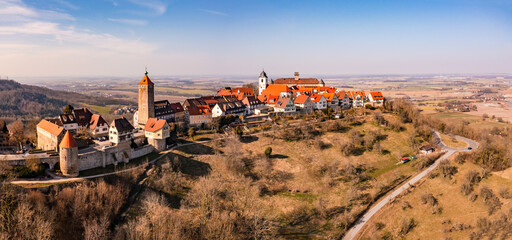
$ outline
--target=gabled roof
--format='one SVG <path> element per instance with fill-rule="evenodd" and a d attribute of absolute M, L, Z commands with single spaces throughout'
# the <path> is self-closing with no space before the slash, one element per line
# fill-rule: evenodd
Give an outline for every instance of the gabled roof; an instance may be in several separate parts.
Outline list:
<path fill-rule="evenodd" d="M 291 90 L 285 85 L 269 85 L 266 89 L 262 91 L 262 94 L 275 95 L 279 96 L 282 92 L 291 92 Z"/>
<path fill-rule="evenodd" d="M 38 127 L 42 129 L 55 136 L 56 136 L 60 135 L 63 131 L 63 128 L 53 123 L 43 119 L 37 126 Z"/>
<path fill-rule="evenodd" d="M 189 115 L 211 115 L 212 113 L 211 108 L 207 105 L 195 105 L 197 106 L 192 106 L 187 110 L 189 111 Z"/>
<path fill-rule="evenodd" d="M 322 94 L 327 101 L 330 102 L 333 100 L 336 95 L 333 93 L 326 93 L 328 92 Z"/>
<path fill-rule="evenodd" d="M 75 119 L 79 126 L 87 126 L 90 122 L 91 118 L 93 114 L 86 108 L 81 108 L 79 109 L 74 109 L 73 111 L 75 118 Z"/>
<path fill-rule="evenodd" d="M 106 124 L 108 125 L 106 121 L 99 115 L 97 114 L 93 114 L 91 118 L 89 128 L 94 130 L 98 125 L 102 124 Z"/>
<path fill-rule="evenodd" d="M 274 84 L 280 84 L 295 85 L 314 84 L 320 84 L 320 82 L 318 79 L 314 78 L 300 78 L 297 80 L 294 79 L 296 78 L 281 78 L 274 80 Z"/>
<path fill-rule="evenodd" d="M 264 104 L 257 98 L 255 97 L 257 96 L 246 96 L 242 101 L 243 104 L 247 106 L 259 105 Z"/>
<path fill-rule="evenodd" d="M 293 103 L 298 104 L 305 104 L 310 97 L 306 95 L 299 95 L 295 100 L 295 102 Z"/>
<path fill-rule="evenodd" d="M 217 95 L 220 96 L 234 95 L 238 97 L 238 99 L 240 95 L 243 96 L 249 96 L 254 95 L 254 92 L 252 88 L 231 88 L 227 87 L 223 89 L 219 89 L 217 92 Z"/>
<path fill-rule="evenodd" d="M 174 112 L 170 105 L 170 104 L 168 100 L 163 100 L 159 101 L 155 101 L 154 106 L 155 112 L 155 116 L 158 117 L 166 115 L 173 114 Z"/>
<path fill-rule="evenodd" d="M 113 120 L 113 121 L 110 126 L 116 128 L 118 132 L 123 132 L 132 131 L 134 128 L 129 122 L 126 118 L 123 117 L 123 118 Z"/>
<path fill-rule="evenodd" d="M 145 75 L 142 80 L 137 84 L 139 85 L 154 85 L 154 84 L 150 79 L 148 76 L 148 72 L 146 70 Z"/>
<path fill-rule="evenodd" d="M 78 145 L 74 139 L 71 135 L 69 131 L 66 131 L 66 132 L 60 144 L 58 145 L 62 148 L 73 148 L 78 147 Z"/>
<path fill-rule="evenodd" d="M 426 145 L 424 146 L 423 146 L 419 149 L 422 150 L 426 151 L 429 150 L 433 149 L 435 148 L 430 145 Z"/>
<path fill-rule="evenodd" d="M 145 127 L 145 131 L 153 132 L 157 131 L 161 129 L 167 124 L 166 120 L 153 118 L 149 118 L 147 122 L 146 123 Z"/>
<path fill-rule="evenodd" d="M 322 96 L 324 95 L 316 94 L 312 96 L 311 97 L 312 102 L 319 102 L 322 98 L 326 99 Z"/>
<path fill-rule="evenodd" d="M 77 123 L 77 122 L 74 115 L 72 114 L 61 114 L 60 113 L 59 118 L 62 124 L 70 124 Z"/>
<path fill-rule="evenodd" d="M 291 100 L 291 98 L 285 97 L 280 97 L 277 101 L 275 107 L 275 108 L 279 108 L 284 109 L 288 104 Z"/>
<path fill-rule="evenodd" d="M 347 94 L 347 92 L 343 91 L 339 91 L 341 92 L 336 93 L 338 99 L 344 99 Z"/>
<path fill-rule="evenodd" d="M 259 79 L 260 78 L 268 78 L 267 75 L 264 70 L 260 73 Z"/>
<path fill-rule="evenodd" d="M 371 92 L 369 93 L 373 99 L 384 99 L 384 97 L 382 93 L 380 92 Z"/>
<path fill-rule="evenodd" d="M 184 109 L 181 103 L 177 102 L 178 103 L 171 103 L 170 106 L 175 113 L 182 112 L 184 111 Z"/>

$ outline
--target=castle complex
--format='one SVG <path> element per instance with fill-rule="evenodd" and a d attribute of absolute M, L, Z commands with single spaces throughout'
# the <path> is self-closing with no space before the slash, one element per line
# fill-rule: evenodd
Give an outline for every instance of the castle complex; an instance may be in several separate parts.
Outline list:
<path fill-rule="evenodd" d="M 179 103 L 170 103 L 166 100 L 155 102 L 154 90 L 155 84 L 150 80 L 147 70 L 138 85 L 138 108 L 133 117 L 133 124 L 125 117 L 114 119 L 109 125 L 100 115 L 91 113 L 87 108 L 72 109 L 72 113 L 62 114 L 55 118 L 42 120 L 37 126 L 37 145 L 39 149 L 46 151 L 48 157 L 43 157 L 43 161 L 50 164 L 50 169 L 58 162 L 63 175 L 69 177 L 77 177 L 80 171 L 122 162 L 127 162 L 155 151 L 165 151 L 170 144 L 170 123 L 180 123 L 187 127 L 210 128 L 213 120 L 222 116 L 229 115 L 237 116 L 238 121 L 252 121 L 249 119 L 261 119 L 273 114 L 306 114 L 316 110 L 332 109 L 339 112 L 343 109 L 382 105 L 385 99 L 381 92 L 344 91 L 331 87 L 325 86 L 323 79 L 311 78 L 300 78 L 298 72 L 294 73 L 294 78 L 280 78 L 270 81 L 265 71 L 261 72 L 258 79 L 258 96 L 253 89 L 248 87 L 236 88 L 226 87 L 217 91 L 217 96 L 203 96 L 198 98 L 186 99 L 183 104 Z M 51 153 L 59 152 L 57 156 Z M 95 138 L 91 144 L 91 137 Z"/>

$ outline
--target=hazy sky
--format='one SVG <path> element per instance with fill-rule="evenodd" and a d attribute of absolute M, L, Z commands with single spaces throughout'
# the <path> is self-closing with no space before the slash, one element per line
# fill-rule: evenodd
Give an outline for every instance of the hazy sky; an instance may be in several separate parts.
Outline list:
<path fill-rule="evenodd" d="M 311 0 L 173 0 L 89 0 L 85 1 L 45 0 L 0 0 L 0 76 L 141 76 L 146 65 L 153 75 L 258 75 L 263 67 L 269 75 L 289 74 L 298 71 L 304 74 L 377 74 L 452 73 L 512 73 L 512 1 L 502 0 L 341 0 L 337 1 Z"/>

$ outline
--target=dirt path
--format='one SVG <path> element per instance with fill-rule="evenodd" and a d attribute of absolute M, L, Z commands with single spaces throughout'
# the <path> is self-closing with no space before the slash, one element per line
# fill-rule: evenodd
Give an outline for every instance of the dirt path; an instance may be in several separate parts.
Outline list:
<path fill-rule="evenodd" d="M 355 239 L 359 232 L 371 218 L 374 215 L 383 207 L 390 202 L 397 196 L 402 193 L 410 187 L 426 176 L 438 166 L 440 162 L 446 159 L 454 154 L 454 153 L 471 151 L 474 149 L 478 148 L 479 144 L 475 141 L 460 136 L 456 136 L 457 140 L 465 141 L 471 149 L 466 148 L 462 149 L 457 149 L 448 147 L 440 140 L 439 140 L 441 148 L 447 152 L 437 160 L 429 167 L 421 172 L 417 175 L 406 182 L 395 190 L 390 194 L 386 196 L 375 205 L 371 208 L 359 219 L 355 223 L 345 234 L 342 239 L 345 240 L 350 240 Z M 438 132 L 435 132 L 436 138 L 441 139 Z"/>

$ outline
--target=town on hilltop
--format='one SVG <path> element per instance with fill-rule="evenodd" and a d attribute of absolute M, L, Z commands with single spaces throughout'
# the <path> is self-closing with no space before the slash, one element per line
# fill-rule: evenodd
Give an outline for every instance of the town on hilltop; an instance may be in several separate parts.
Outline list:
<path fill-rule="evenodd" d="M 183 102 L 171 103 L 167 100 L 155 101 L 155 85 L 146 72 L 138 84 L 138 107 L 132 119 L 118 118 L 109 123 L 99 114 L 94 114 L 87 108 L 74 109 L 69 104 L 62 114 L 54 118 L 43 119 L 37 125 L 37 149 L 31 154 L 20 154 L 4 156 L 16 164 L 24 164 L 26 158 L 37 157 L 52 170 L 57 165 L 64 177 L 77 177 L 80 171 L 122 163 L 127 163 L 131 160 L 151 153 L 164 151 L 176 143 L 176 139 L 171 137 L 172 129 L 178 125 L 187 129 L 205 129 L 217 127 L 212 123 L 217 119 L 230 117 L 228 124 L 244 124 L 254 122 L 271 120 L 273 116 L 311 114 L 317 111 L 333 114 L 337 118 L 342 117 L 342 111 L 352 108 L 375 108 L 383 105 L 385 100 L 382 92 L 346 91 L 325 85 L 324 79 L 310 78 L 301 78 L 296 71 L 293 78 L 270 79 L 264 70 L 259 74 L 257 87 L 225 87 L 218 90 L 216 95 L 187 99 Z M 9 132 L 5 128 L 0 137 L 4 137 Z"/>

